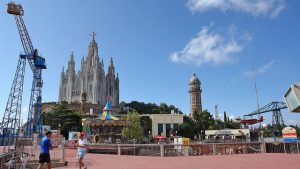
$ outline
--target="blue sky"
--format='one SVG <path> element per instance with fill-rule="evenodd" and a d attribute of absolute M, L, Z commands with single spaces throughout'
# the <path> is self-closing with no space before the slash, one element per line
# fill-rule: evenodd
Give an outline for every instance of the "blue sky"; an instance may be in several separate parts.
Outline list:
<path fill-rule="evenodd" d="M 299 82 L 300 44 L 300 24 L 297 20 L 300 15 L 300 1 L 294 0 L 243 0 L 239 1 L 225 0 L 163 0 L 140 1 L 134 0 L 101 0 L 75 1 L 67 0 L 63 1 L 53 0 L 37 1 L 15 1 L 21 3 L 25 11 L 24 19 L 34 46 L 46 58 L 48 69 L 43 72 L 44 85 L 43 92 L 43 101 L 58 101 L 59 78 L 62 67 L 67 65 L 71 52 L 74 52 L 77 71 L 82 57 L 86 56 L 91 32 L 97 32 L 96 38 L 99 48 L 99 57 L 104 59 L 106 70 L 111 56 L 114 60 L 115 66 L 120 78 L 120 101 L 129 102 L 133 100 L 148 102 L 173 104 L 187 114 L 189 110 L 188 82 L 195 71 L 201 82 L 203 107 L 214 114 L 214 106 L 218 104 L 220 113 L 225 111 L 232 116 L 240 116 L 252 112 L 256 109 L 256 99 L 254 87 L 254 79 L 256 79 L 260 106 L 266 105 L 272 101 L 283 101 L 283 95 L 291 84 Z M 0 64 L 1 97 L 0 102 L 0 117 L 2 117 L 16 68 L 18 56 L 23 51 L 14 18 L 6 13 L 6 2 L 0 1 L 0 56 L 2 60 Z M 22 116 L 26 117 L 29 100 L 32 77 L 31 71 L 27 67 L 23 95 Z M 290 124 L 295 123 L 300 124 L 300 114 L 289 113 L 287 109 L 282 111 L 285 122 Z M 264 115 L 268 123 L 271 119 L 271 113 Z M 254 65 L 255 73 L 251 72 Z"/>

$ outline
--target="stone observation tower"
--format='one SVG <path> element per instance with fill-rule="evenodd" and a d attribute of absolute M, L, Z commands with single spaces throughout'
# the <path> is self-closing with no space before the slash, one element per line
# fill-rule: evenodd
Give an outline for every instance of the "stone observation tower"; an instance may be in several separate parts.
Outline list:
<path fill-rule="evenodd" d="M 114 107 L 119 105 L 119 79 L 118 74 L 115 73 L 115 69 L 112 58 L 110 61 L 107 74 L 105 73 L 103 60 L 102 58 L 101 62 L 98 54 L 98 46 L 95 40 L 95 32 L 92 33 L 87 56 L 82 58 L 79 71 L 76 72 L 75 65 L 74 56 L 73 52 L 71 53 L 66 72 L 63 68 L 61 74 L 60 80 L 59 95 L 59 102 L 65 101 L 69 103 L 78 103 L 82 102 L 92 104 L 105 105 L 107 96 L 111 99 L 111 103 Z"/>
<path fill-rule="evenodd" d="M 189 86 L 190 102 L 190 113 L 191 117 L 192 115 L 195 109 L 196 110 L 200 112 L 202 112 L 202 108 L 201 91 L 202 93 L 201 87 L 201 83 L 199 79 L 197 77 L 195 73 L 194 73 L 192 77 L 189 82 Z"/>

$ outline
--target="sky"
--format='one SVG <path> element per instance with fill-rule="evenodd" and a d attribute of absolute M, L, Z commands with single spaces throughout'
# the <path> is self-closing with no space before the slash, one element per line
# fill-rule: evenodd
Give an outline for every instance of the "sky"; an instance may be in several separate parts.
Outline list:
<path fill-rule="evenodd" d="M 115 67 L 120 79 L 120 101 L 130 102 L 135 100 L 140 102 L 165 103 L 174 105 L 187 114 L 189 113 L 189 102 L 188 83 L 194 72 L 201 82 L 203 108 L 215 115 L 215 105 L 218 105 L 218 110 L 221 116 L 225 110 L 230 117 L 242 116 L 256 110 L 257 104 L 254 84 L 256 80 L 259 107 L 263 107 L 273 101 L 284 101 L 283 96 L 291 84 L 299 82 L 300 44 L 300 23 L 297 19 L 300 15 L 300 0 L 242 0 L 238 1 L 230 0 L 153 0 L 149 1 L 127 0 L 97 0 L 75 1 L 67 0 L 61 1 L 53 0 L 36 1 L 32 0 L 20 1 L 15 3 L 21 3 L 25 12 L 23 18 L 34 46 L 46 60 L 48 69 L 43 71 L 43 102 L 58 101 L 59 78 L 63 66 L 66 67 L 72 51 L 74 54 L 77 71 L 79 67 L 81 58 L 87 55 L 91 32 L 97 32 L 96 39 L 98 44 L 100 60 L 103 58 L 106 72 L 110 57 L 113 58 Z M 6 13 L 6 1 L 0 1 L 0 83 L 0 117 L 3 116 L 10 89 L 16 69 L 18 58 L 23 51 L 16 24 L 13 16 Z M 26 120 L 29 102 L 32 78 L 32 73 L 27 64 L 24 86 L 22 109 L 22 118 Z M 288 112 L 287 108 L 281 111 L 286 124 L 300 124 L 300 114 Z M 267 113 L 263 116 L 268 124 L 271 120 L 271 113 Z"/>

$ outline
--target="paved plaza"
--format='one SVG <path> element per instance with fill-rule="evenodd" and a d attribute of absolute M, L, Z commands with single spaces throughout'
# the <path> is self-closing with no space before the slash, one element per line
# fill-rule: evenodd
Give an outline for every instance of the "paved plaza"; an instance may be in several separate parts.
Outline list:
<path fill-rule="evenodd" d="M 160 157 L 138 156 L 119 156 L 115 155 L 95 154 L 88 153 L 85 158 L 84 161 L 88 169 L 300 169 L 300 155 L 294 154 L 250 154 L 228 155 L 201 156 L 179 157 Z M 68 149 L 67 152 L 67 159 L 69 162 L 69 166 L 58 168 L 74 169 L 79 169 L 76 158 L 76 150 Z"/>

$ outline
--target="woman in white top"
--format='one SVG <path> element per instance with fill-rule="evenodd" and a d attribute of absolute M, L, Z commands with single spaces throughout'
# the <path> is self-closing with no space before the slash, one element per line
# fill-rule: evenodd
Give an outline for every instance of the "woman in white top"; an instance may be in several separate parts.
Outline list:
<path fill-rule="evenodd" d="M 87 167 L 84 167 L 84 165 L 83 161 L 82 161 L 86 153 L 86 146 L 87 142 L 85 138 L 84 139 L 85 135 L 86 134 L 82 133 L 80 135 L 80 139 L 79 137 L 77 148 L 78 146 L 77 155 L 79 162 L 79 169 L 80 169 L 83 167 L 85 168 L 83 169 L 87 169 Z"/>

